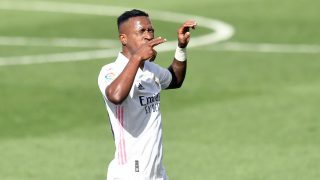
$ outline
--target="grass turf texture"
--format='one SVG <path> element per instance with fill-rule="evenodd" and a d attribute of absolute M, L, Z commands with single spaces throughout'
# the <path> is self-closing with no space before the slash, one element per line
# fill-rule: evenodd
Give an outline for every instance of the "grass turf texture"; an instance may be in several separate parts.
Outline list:
<path fill-rule="evenodd" d="M 320 130 L 318 110 L 320 106 L 320 54 L 268 53 L 211 51 L 203 47 L 189 49 L 189 69 L 183 89 L 162 92 L 162 106 L 164 133 L 165 166 L 171 179 L 207 179 L 286 180 L 316 180 L 320 178 Z M 0 123 L 0 179 L 9 180 L 104 179 L 107 164 L 113 156 L 114 148 L 108 120 L 97 84 L 97 75 L 102 65 L 111 61 L 115 58 L 94 61 L 44 64 L 21 66 L 0 66 L 0 92 L 1 96 Z M 320 39 L 317 35 L 319 2 L 295 0 L 294 2 L 288 0 L 274 1 L 261 0 L 197 1 L 162 1 L 155 3 L 151 1 L 103 1 L 67 1 L 107 5 L 131 6 L 149 9 L 156 9 L 189 13 L 223 20 L 233 25 L 237 32 L 230 41 L 258 43 L 320 44 Z M 102 17 L 78 15 L 0 10 L 0 36 L 95 38 L 116 38 L 115 19 L 111 17 Z M 80 49 L 40 47 L 26 47 L 0 46 L 1 56 L 63 52 Z M 156 30 L 159 35 L 172 39 L 179 24 L 155 21 Z M 165 67 L 170 63 L 173 52 L 159 53 L 157 62 Z M 206 28 L 194 32 L 195 36 L 206 32 Z M 9 20 L 8 15 L 13 18 Z"/>

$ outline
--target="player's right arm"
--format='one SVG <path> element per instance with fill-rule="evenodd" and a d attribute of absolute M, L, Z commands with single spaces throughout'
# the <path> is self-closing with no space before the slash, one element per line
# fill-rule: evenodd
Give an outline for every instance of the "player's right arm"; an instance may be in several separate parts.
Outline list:
<path fill-rule="evenodd" d="M 135 56 L 131 57 L 128 63 L 124 69 L 120 74 L 105 90 L 106 97 L 107 97 L 109 101 L 115 104 L 121 104 L 123 101 L 128 95 L 132 86 L 134 79 L 141 62 L 141 60 L 138 56 Z"/>
<path fill-rule="evenodd" d="M 126 98 L 129 94 L 135 78 L 136 74 L 138 70 L 143 64 L 143 62 L 155 56 L 156 56 L 156 51 L 152 48 L 166 41 L 165 39 L 159 37 L 151 40 L 145 44 L 141 46 L 138 50 L 131 55 L 128 63 L 124 69 L 116 79 L 106 88 L 105 93 L 109 101 L 115 104 L 121 104 Z"/>

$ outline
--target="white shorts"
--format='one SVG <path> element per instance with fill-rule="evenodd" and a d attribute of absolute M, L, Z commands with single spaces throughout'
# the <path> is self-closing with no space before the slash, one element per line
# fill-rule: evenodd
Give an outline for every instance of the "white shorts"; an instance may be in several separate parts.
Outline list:
<path fill-rule="evenodd" d="M 129 162 L 125 165 L 118 165 L 116 161 L 112 160 L 114 161 L 111 161 L 108 167 L 107 174 L 107 180 L 169 180 L 164 169 L 160 173 L 164 177 L 155 177 L 151 179 L 150 178 L 146 178 L 143 173 L 139 172 L 135 172 L 133 166 L 134 168 L 134 163 L 129 163 Z"/>

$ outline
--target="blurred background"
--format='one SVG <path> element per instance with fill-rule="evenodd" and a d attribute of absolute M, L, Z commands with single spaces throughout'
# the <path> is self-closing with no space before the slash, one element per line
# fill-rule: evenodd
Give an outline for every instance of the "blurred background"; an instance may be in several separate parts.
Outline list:
<path fill-rule="evenodd" d="M 180 90 L 163 91 L 161 97 L 164 137 L 164 163 L 170 179 L 177 180 L 213 179 L 226 180 L 320 180 L 320 118 L 319 114 L 320 100 L 320 27 L 319 14 L 320 1 L 310 0 L 167 0 L 155 1 L 139 0 L 135 1 L 125 0 L 118 1 L 112 0 L 0 0 L 0 180 L 66 180 L 77 179 L 90 180 L 105 179 L 107 165 L 113 157 L 114 146 L 107 115 L 97 83 L 97 77 L 102 65 L 112 62 L 120 49 L 116 24 L 116 18 L 122 10 L 136 8 L 144 10 L 150 14 L 157 36 L 165 37 L 170 41 L 176 41 L 176 29 L 186 20 L 181 19 L 181 23 L 161 19 L 161 12 L 164 17 L 170 13 L 179 13 L 171 19 L 179 17 L 193 17 L 200 22 L 197 30 L 192 32 L 194 46 L 188 49 L 188 71 L 184 85 Z M 159 52 L 156 62 L 164 67 L 168 66 L 173 58 L 174 50 L 170 50 Z M 228 33 L 219 40 L 205 41 L 207 34 Z M 209 28 L 211 21 L 222 23 L 222 32 L 219 28 Z"/>

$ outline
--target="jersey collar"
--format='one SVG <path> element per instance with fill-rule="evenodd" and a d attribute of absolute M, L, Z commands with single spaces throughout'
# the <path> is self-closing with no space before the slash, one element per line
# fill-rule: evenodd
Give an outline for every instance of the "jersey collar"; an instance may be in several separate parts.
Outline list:
<path fill-rule="evenodd" d="M 122 52 L 120 52 L 119 51 L 118 56 L 115 62 L 121 66 L 121 67 L 125 67 L 129 61 L 129 60 L 125 55 L 124 56 Z M 143 70 L 140 68 L 139 67 L 138 72 L 142 72 L 145 70 Z M 146 63 L 144 63 L 144 69 L 146 68 Z"/>
<path fill-rule="evenodd" d="M 116 63 L 122 65 L 120 66 L 124 66 L 128 63 L 129 59 L 120 52 L 119 52 L 118 56 L 116 60 Z"/>

